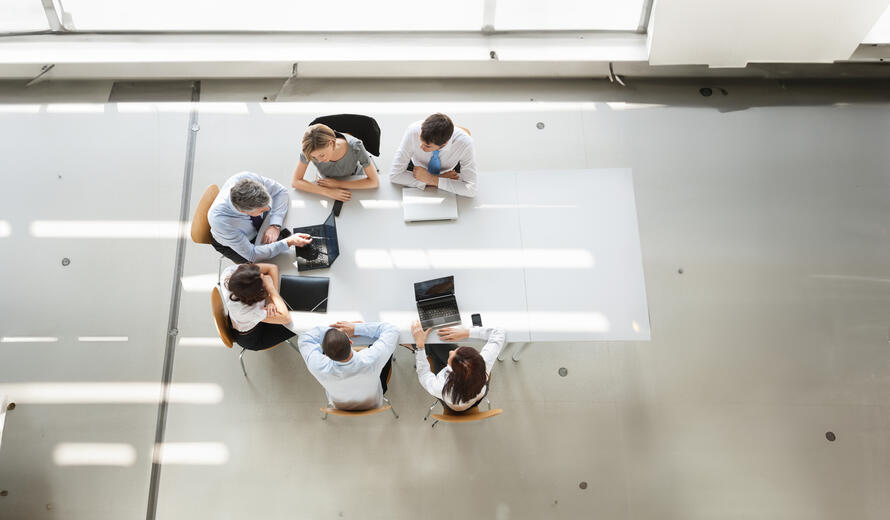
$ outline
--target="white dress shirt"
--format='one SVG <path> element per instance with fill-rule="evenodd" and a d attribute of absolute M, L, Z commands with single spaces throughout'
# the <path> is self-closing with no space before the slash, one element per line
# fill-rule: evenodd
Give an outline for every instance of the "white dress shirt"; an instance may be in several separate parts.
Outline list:
<path fill-rule="evenodd" d="M 446 365 L 438 374 L 433 374 L 430 369 L 425 350 L 417 349 L 416 354 L 416 369 L 420 384 L 433 396 L 444 401 L 453 411 L 463 411 L 468 409 L 486 394 L 488 384 L 484 385 L 480 392 L 468 402 L 452 402 L 452 395 L 442 395 L 442 390 L 452 371 L 451 367 Z M 493 365 L 504 346 L 506 335 L 504 329 L 487 327 L 472 327 L 469 332 L 470 338 L 488 340 L 480 353 L 485 362 L 486 376 L 490 375 Z"/>
<path fill-rule="evenodd" d="M 449 192 L 468 197 L 475 197 L 477 190 L 476 184 L 477 180 L 473 140 L 465 131 L 456 126 L 452 135 L 439 152 L 442 173 L 455 169 L 456 164 L 460 163 L 461 171 L 457 180 L 438 177 L 438 188 Z M 422 150 L 420 138 L 422 121 L 417 121 L 409 126 L 394 157 L 390 174 L 390 181 L 396 184 L 422 189 L 427 185 L 423 182 L 415 179 L 412 172 L 407 170 L 409 161 L 428 170 L 428 163 L 434 152 L 426 152 Z"/>
<path fill-rule="evenodd" d="M 298 347 L 310 372 L 326 390 L 329 403 L 341 410 L 364 410 L 377 408 L 383 405 L 383 392 L 380 379 L 380 373 L 394 351 L 399 337 L 399 328 L 387 323 L 355 323 L 355 335 L 376 339 L 371 346 L 354 353 L 348 361 L 335 361 L 324 355 L 321 344 L 325 334 L 330 327 L 316 327 L 300 334 L 298 342 Z"/>
<path fill-rule="evenodd" d="M 231 292 L 227 287 L 228 279 L 240 265 L 234 265 L 229 267 L 222 272 L 222 283 L 220 284 L 221 296 L 233 326 L 237 330 L 243 332 L 248 332 L 267 317 L 266 304 L 264 299 L 252 305 L 247 305 L 239 301 L 234 301 L 230 299 Z"/>

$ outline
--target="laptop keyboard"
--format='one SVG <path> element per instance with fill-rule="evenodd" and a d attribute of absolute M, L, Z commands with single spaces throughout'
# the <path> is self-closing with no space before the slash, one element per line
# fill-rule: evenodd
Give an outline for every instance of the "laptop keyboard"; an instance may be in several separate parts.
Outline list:
<path fill-rule="evenodd" d="M 307 269 L 324 268 L 329 266 L 329 257 L 325 246 L 321 246 L 319 247 L 311 244 L 297 249 L 297 257 L 298 267 L 302 269 Z"/>
<path fill-rule="evenodd" d="M 428 320 L 450 316 L 455 312 L 453 306 L 449 304 L 444 305 L 430 306 L 429 307 L 425 306 L 421 308 L 420 313 L 422 320 Z"/>

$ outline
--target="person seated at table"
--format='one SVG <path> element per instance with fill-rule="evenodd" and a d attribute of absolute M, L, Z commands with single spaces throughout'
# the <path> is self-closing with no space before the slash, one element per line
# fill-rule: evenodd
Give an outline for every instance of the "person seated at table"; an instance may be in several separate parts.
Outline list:
<path fill-rule="evenodd" d="M 443 328 L 438 331 L 439 338 L 450 343 L 468 338 L 487 340 L 481 352 L 471 347 L 453 344 L 425 345 L 430 329 L 423 330 L 418 320 L 412 323 L 412 331 L 416 346 L 407 348 L 414 350 L 416 358 L 416 369 L 421 386 L 448 408 L 455 412 L 466 411 L 478 405 L 488 392 L 488 382 L 492 368 L 505 343 L 506 334 L 503 329 L 487 327 L 459 328 Z M 431 372 L 427 356 L 429 356 L 433 366 Z"/>
<path fill-rule="evenodd" d="M 211 243 L 218 252 L 238 264 L 258 261 L 271 258 L 287 251 L 290 246 L 304 246 L 312 241 L 307 234 L 291 235 L 290 231 L 281 229 L 290 201 L 286 188 L 275 181 L 250 172 L 241 172 L 229 178 L 223 186 L 208 211 L 208 218 L 211 229 Z M 264 233 L 259 246 L 254 243 L 260 228 L 267 217 L 270 224 Z"/>
<path fill-rule="evenodd" d="M 351 197 L 350 189 L 373 189 L 378 187 L 379 179 L 377 170 L 361 140 L 350 135 L 337 132 L 323 124 L 315 124 L 308 127 L 302 138 L 302 149 L 299 161 L 293 176 L 292 184 L 295 189 L 322 195 L 341 201 L 348 201 Z M 315 165 L 320 175 L 316 183 L 308 182 L 304 177 L 310 161 Z"/>
<path fill-rule="evenodd" d="M 324 388 L 329 402 L 333 407 L 343 410 L 364 410 L 377 408 L 383 405 L 383 396 L 387 389 L 386 383 L 391 369 L 392 357 L 399 335 L 399 328 L 387 323 L 371 323 L 338 321 L 329 327 L 316 327 L 300 334 L 298 346 L 309 370 Z M 374 340 L 370 347 L 353 352 L 351 336 L 369 337 Z"/>
<path fill-rule="evenodd" d="M 437 113 L 431 115 L 424 120 L 413 123 L 407 128 L 394 158 L 390 175 L 391 183 L 423 189 L 427 186 L 434 186 L 449 192 L 468 197 L 475 197 L 477 192 L 476 182 L 477 178 L 473 140 L 467 132 L 453 124 L 452 120 L 445 114 Z"/>
<path fill-rule="evenodd" d="M 227 309 L 229 318 L 236 333 L 235 342 L 244 348 L 250 350 L 261 350 L 272 347 L 296 335 L 286 325 L 291 323 L 290 315 L 286 304 L 279 293 L 279 271 L 276 265 L 263 263 L 257 264 L 247 263 L 228 267 L 223 273 L 223 282 L 221 286 L 222 299 Z"/>

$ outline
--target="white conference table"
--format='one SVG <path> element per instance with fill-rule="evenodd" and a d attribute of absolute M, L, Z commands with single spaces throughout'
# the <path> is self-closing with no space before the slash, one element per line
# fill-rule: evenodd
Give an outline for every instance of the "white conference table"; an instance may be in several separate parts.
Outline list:
<path fill-rule="evenodd" d="M 330 268 L 306 271 L 299 275 L 330 277 L 328 313 L 291 313 L 296 331 L 340 320 L 387 321 L 400 326 L 402 342 L 411 342 L 410 324 L 417 316 L 412 283 L 449 275 L 455 276 L 455 293 L 464 326 L 471 326 L 470 315 L 480 312 L 484 325 L 506 328 L 508 342 L 619 340 L 649 340 L 650 331 L 630 169 L 594 169 L 584 170 L 533 172 L 480 172 L 476 199 L 458 197 L 459 218 L 455 221 L 405 223 L 402 216 L 401 187 L 391 184 L 383 173 L 377 190 L 355 190 L 336 220 L 340 254 Z M 317 195 L 291 190 L 291 206 L 284 225 L 289 228 L 321 224 L 331 211 L 333 202 Z M 283 274 L 298 274 L 293 249 L 275 260 Z M 439 341 L 435 334 L 430 334 L 431 342 Z"/>

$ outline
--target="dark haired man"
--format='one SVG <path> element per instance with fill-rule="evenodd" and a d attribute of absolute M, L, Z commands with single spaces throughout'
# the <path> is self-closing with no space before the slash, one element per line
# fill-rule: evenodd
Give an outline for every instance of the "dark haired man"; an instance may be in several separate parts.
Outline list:
<path fill-rule="evenodd" d="M 325 389 L 330 405 L 341 410 L 365 410 L 383 406 L 383 395 L 386 390 L 386 380 L 391 369 L 391 358 L 399 337 L 399 328 L 387 323 L 369 323 L 340 321 L 329 327 L 316 327 L 299 335 L 298 346 L 310 372 Z M 351 336 L 369 337 L 374 340 L 370 347 L 357 351 L 352 350 Z"/>
<path fill-rule="evenodd" d="M 463 129 L 455 126 L 447 114 L 435 113 L 423 120 L 411 124 L 406 131 L 393 161 L 390 179 L 393 183 L 422 189 L 430 185 L 463 196 L 472 197 L 476 196 L 476 170 L 473 141 L 469 134 Z"/>

